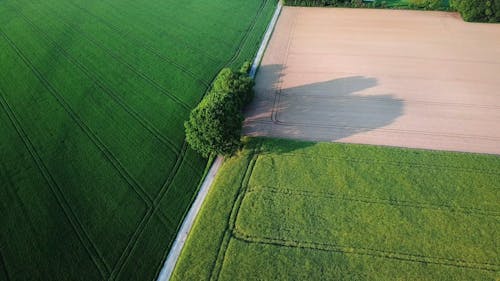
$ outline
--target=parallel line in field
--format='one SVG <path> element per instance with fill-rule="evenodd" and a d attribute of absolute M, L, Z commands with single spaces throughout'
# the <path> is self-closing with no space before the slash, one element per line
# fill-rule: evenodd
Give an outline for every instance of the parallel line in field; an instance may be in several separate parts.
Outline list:
<path fill-rule="evenodd" d="M 173 38 L 177 41 L 183 41 L 185 45 L 183 46 L 191 50 L 202 54 L 206 57 L 211 61 L 215 63 L 219 62 L 220 60 L 206 52 L 204 49 L 195 47 L 180 37 L 172 36 L 174 35 L 170 34 L 168 35 Z M 103 18 L 80 6 L 76 6 L 78 5 L 72 1 L 70 4 L 75 6 L 80 9 L 84 11 L 95 18 L 100 21 L 107 26 L 112 29 L 115 30 L 123 36 L 127 36 L 128 33 L 121 30 L 117 26 L 112 24 L 108 22 Z M 157 49 L 147 44 L 144 43 L 140 45 L 151 47 L 150 48 L 153 50 L 157 50 L 157 52 L 159 52 Z M 182 67 L 184 68 L 194 74 L 193 72 L 183 66 Z M 139 40 L 135 39 L 137 42 L 141 42 Z M 209 83 L 208 81 L 204 80 L 202 81 Z M 180 63 L 179 66 L 181 66 Z"/>
<path fill-rule="evenodd" d="M 356 101 L 361 100 L 378 101 L 385 102 L 388 100 L 386 98 L 382 98 L 375 96 L 337 96 L 325 94 L 309 94 L 291 93 L 287 93 L 290 89 L 283 89 L 283 91 L 278 94 L 284 97 L 289 97 L 293 98 L 297 97 L 304 98 L 310 98 L 327 99 L 341 101 L 351 101 L 358 102 Z M 452 102 L 429 101 L 421 100 L 415 100 L 405 99 L 405 103 L 410 104 L 433 105 L 447 106 L 460 107 L 471 108 L 494 109 L 500 109 L 500 106 L 495 105 L 483 104 L 462 103 Z"/>
<path fill-rule="evenodd" d="M 252 21 L 249 27 L 244 35 L 241 39 L 238 46 L 237 50 L 225 65 L 227 66 L 236 61 L 237 59 L 240 55 L 249 37 L 249 36 L 254 29 L 256 25 L 258 19 L 262 13 L 269 0 L 263 0 L 258 10 L 256 15 L 252 20 Z"/>
<path fill-rule="evenodd" d="M 118 267 L 118 272 L 114 274 L 115 275 L 114 277 L 112 273 L 109 279 L 107 280 L 114 280 L 115 277 L 122 271 L 124 266 L 126 262 L 130 257 L 130 254 L 137 244 L 138 239 L 143 231 L 143 229 L 141 229 L 139 234 L 137 235 L 134 234 L 128 244 L 125 250 L 124 251 L 125 256 L 123 261 L 121 263 L 122 257 L 120 257 L 120 259 L 115 266 L 113 270 L 113 272 L 117 269 L 115 268 Z M 156 201 L 160 202 L 165 193 L 170 189 L 171 182 L 170 182 L 177 173 L 178 167 L 173 169 L 176 170 L 171 179 L 167 180 L 157 196 L 155 200 Z M 263 10 L 264 5 L 262 4 L 260 9 L 258 11 L 254 18 L 254 23 L 251 28 L 248 29 L 244 37 L 248 37 L 248 34 L 253 30 L 253 26 L 255 26 L 255 22 L 262 12 Z M 236 59 L 236 56 L 233 56 L 230 60 L 226 62 L 224 66 L 220 67 L 222 68 L 229 65 L 230 63 Z M 243 47 L 245 40 L 241 40 L 238 48 L 238 52 L 240 52 Z M 184 142 L 182 152 L 184 154 L 187 148 L 187 144 L 185 140 Z M 180 221 L 177 226 L 177 230 L 179 229 L 182 223 L 182 221 Z M 167 186 L 167 190 L 163 191 L 163 194 L 161 194 L 163 189 L 166 185 Z M 157 207 L 154 202 L 153 204 L 153 208 L 157 209 Z M 212 78 L 212 82 L 214 80 L 217 75 L 217 74 Z M 130 244 L 131 244 L 131 249 L 127 250 L 128 249 Z M 151 215 L 146 214 L 145 217 L 149 216 L 153 216 Z M 179 156 L 180 158 L 184 158 L 184 156 Z M 149 221 L 150 217 L 146 220 Z M 267 4 L 267 2 L 269 0 L 265 0 Z M 208 90 L 208 86 L 206 90 Z M 182 161 L 185 159 L 181 159 Z M 202 98 L 201 96 L 200 101 Z M 172 239 L 171 244 L 173 241 Z"/>
<path fill-rule="evenodd" d="M 258 18 L 261 14 L 265 5 L 261 4 L 260 8 L 254 18 L 252 22 L 251 27 L 248 28 L 244 36 L 240 41 L 240 43 L 236 51 L 237 55 L 236 54 L 231 57 L 228 61 L 219 66 L 219 71 L 226 67 L 229 67 L 230 64 L 236 61 L 236 60 L 239 56 L 240 55 L 245 43 L 246 39 L 243 38 L 248 37 L 248 35 L 253 29 Z M 211 80 L 214 81 L 218 74 L 217 72 L 216 74 L 214 74 Z M 203 95 L 199 100 L 198 102 L 202 101 Z M 268 0 L 262 0 L 266 2 L 270 0 Z M 206 94 L 208 90 L 208 87 L 205 93 Z"/>
<path fill-rule="evenodd" d="M 106 280 L 115 280 L 118 275 L 120 274 L 131 255 L 139 240 L 139 238 L 143 232 L 146 226 L 149 222 L 159 207 L 161 201 L 163 197 L 168 191 L 172 185 L 174 179 L 183 163 L 185 159 L 185 153 L 187 149 L 187 143 L 188 142 L 184 141 L 181 153 L 177 159 L 175 165 L 159 192 L 155 197 L 152 204 L 151 208 L 149 208 L 136 229 L 130 238 L 122 254 L 114 266 L 108 279 Z"/>
<path fill-rule="evenodd" d="M 301 189 L 296 189 L 278 188 L 270 186 L 264 186 L 260 185 L 249 187 L 247 193 L 256 192 L 267 192 L 286 195 L 295 195 L 316 198 L 328 198 L 346 201 L 361 202 L 361 203 L 376 204 L 396 206 L 416 208 L 419 209 L 428 209 L 441 211 L 445 212 L 449 211 L 456 212 L 462 212 L 466 214 L 471 214 L 487 216 L 500 216 L 500 211 L 487 210 L 471 207 L 455 206 L 443 204 L 435 204 L 401 200 L 384 199 L 360 196 L 344 196 L 339 194 L 328 192 L 309 191 Z"/>
<path fill-rule="evenodd" d="M 498 137 L 483 135 L 464 134 L 452 133 L 447 133 L 435 132 L 416 130 L 400 129 L 382 128 L 378 128 L 379 133 L 400 134 L 406 134 L 421 135 L 434 136 L 464 139 L 462 138 L 476 139 L 480 139 L 494 141 L 500 141 L 500 138 Z M 320 123 L 314 122 L 293 122 L 283 121 L 279 119 L 280 112 L 276 110 L 275 115 L 275 119 L 272 121 L 274 125 L 287 126 L 314 127 L 319 128 L 328 128 L 350 130 L 357 130 L 363 132 L 368 132 L 374 129 L 370 127 L 341 125 Z M 278 103 L 277 107 L 279 107 L 281 96 L 280 94 L 278 98 Z M 464 119 L 467 120 L 475 120 L 473 119 Z"/>
<path fill-rule="evenodd" d="M 56 100 L 83 132 L 88 136 L 91 141 L 103 154 L 108 161 L 115 169 L 118 173 L 140 197 L 149 208 L 151 205 L 151 197 L 140 184 L 120 162 L 103 142 L 91 129 L 73 110 L 63 97 L 38 70 L 7 35 L 0 27 L 0 33 L 13 49 L 40 82 Z"/>
<path fill-rule="evenodd" d="M 168 30 L 161 30 L 164 31 L 169 37 L 174 38 L 175 42 L 179 42 L 183 43 L 183 47 L 185 47 L 191 51 L 200 53 L 211 61 L 215 63 L 219 63 L 220 59 L 212 55 L 204 49 L 202 48 L 197 47 L 194 45 L 190 44 L 190 42 L 185 39 L 181 36 L 177 36 L 173 33 L 172 32 L 168 32 Z"/>
<path fill-rule="evenodd" d="M 68 59 L 71 63 L 77 67 L 90 79 L 119 105 L 130 115 L 135 119 L 156 138 L 167 146 L 173 153 L 178 154 L 178 149 L 175 147 L 175 143 L 161 133 L 159 129 L 152 124 L 145 118 L 131 107 L 117 94 L 102 81 L 97 75 L 68 53 L 56 42 L 48 37 L 47 33 L 36 26 L 32 21 L 19 11 L 16 11 L 26 22 L 30 24 L 32 28 L 42 34 L 44 39 L 56 47 L 64 57 Z"/>
<path fill-rule="evenodd" d="M 123 267 L 130 256 L 130 254 L 137 243 L 138 237 L 141 235 L 137 235 L 137 238 L 133 238 L 133 242 L 129 241 L 129 244 L 132 243 L 132 249 L 131 249 L 127 251 L 128 245 L 124 252 L 128 252 L 126 258 L 125 256 L 125 261 L 123 261 L 119 267 L 118 272 L 116 276 L 121 272 Z M 244 37 L 248 37 L 248 35 L 255 25 L 255 23 L 257 19 L 260 15 L 265 5 L 261 3 L 261 7 L 255 16 L 253 22 L 252 27 L 248 29 L 244 36 Z M 244 43 L 245 43 L 245 39 L 242 39 L 238 48 L 238 53 L 240 53 Z M 234 55 L 229 61 L 225 63 L 225 66 L 229 65 L 232 61 L 236 60 L 237 56 L 238 55 Z M 181 220 L 178 225 L 177 230 L 181 226 L 182 222 Z M 115 277 L 111 276 L 109 280 L 113 280 Z M 159 194 L 160 199 L 164 196 Z M 211 79 L 214 80 L 216 76 L 216 75 Z M 265 4 L 266 2 L 270 0 L 265 0 Z M 139 231 L 142 233 L 143 229 Z M 183 153 L 185 150 L 184 148 Z M 183 143 L 186 144 L 186 142 Z M 145 215 L 148 216 L 148 214 Z M 115 269 L 112 270 L 115 271 Z M 166 182 L 165 185 L 167 184 Z M 153 206 L 154 208 L 154 203 Z"/>
<path fill-rule="evenodd" d="M 341 157 L 315 156 L 313 159 L 309 154 L 303 153 L 293 152 L 295 153 L 284 153 L 279 155 L 281 158 L 282 156 L 289 157 L 294 157 L 298 156 L 313 160 L 318 158 L 322 159 L 331 160 L 343 160 L 351 162 L 366 163 L 372 164 L 373 163 L 388 165 L 391 165 L 399 167 L 403 166 L 415 168 L 442 169 L 458 171 L 472 172 L 484 174 L 495 175 L 500 175 L 500 171 L 498 170 L 483 169 L 477 168 L 471 168 L 455 166 L 447 165 L 423 164 L 419 164 L 401 161 L 382 161 L 371 159 L 358 158 L 348 157 Z M 263 154 L 264 157 L 272 158 L 274 156 Z M 449 157 L 439 156 L 439 158 L 449 159 Z"/>
<path fill-rule="evenodd" d="M 77 27 L 72 26 L 71 24 L 67 23 L 67 20 L 63 20 L 60 14 L 56 12 L 53 12 L 58 15 L 58 17 L 62 24 L 66 26 L 68 30 L 72 30 L 98 48 L 102 50 L 110 56 L 116 61 L 123 65 L 125 65 L 129 70 L 155 88 L 162 94 L 168 97 L 173 101 L 178 104 L 188 112 L 191 108 L 190 106 L 157 82 L 153 79 L 136 68 L 121 57 L 89 36 L 84 31 Z"/>
<path fill-rule="evenodd" d="M 87 9 L 75 3 L 76 2 L 69 1 L 68 3 L 74 6 L 83 11 L 105 25 L 112 30 L 113 30 L 123 38 L 125 38 L 136 46 L 139 46 L 143 48 L 163 61 L 174 66 L 181 71 L 197 81 L 197 82 L 206 87 L 210 86 L 210 82 L 202 78 L 197 76 L 194 72 L 164 55 L 159 50 L 144 42 L 139 40 L 132 36 L 130 36 L 121 30 L 115 25 L 109 23 L 101 17 L 91 12 Z"/>
<path fill-rule="evenodd" d="M 117 263 L 122 265 L 116 265 L 112 272 L 115 272 L 117 266 L 119 267 L 118 272 L 111 275 L 109 280 L 112 280 L 121 272 L 124 265 L 128 259 L 130 255 L 130 254 L 137 243 L 138 239 L 138 238 L 143 231 L 144 226 L 142 226 L 137 229 L 140 233 L 136 235 L 134 234 L 129 242 L 129 243 L 124 251 L 125 256 L 124 260 L 121 256 Z M 140 224 L 146 223 L 149 221 L 149 217 L 145 222 L 144 218 L 143 219 Z M 234 61 L 235 57 L 234 55 L 233 58 L 225 64 L 228 65 L 233 59 Z M 152 215 L 154 214 L 150 214 L 146 213 L 145 218 Z M 256 17 L 261 14 L 262 8 L 256 16 Z M 159 198 L 163 197 L 163 193 L 158 195 Z M 132 244 L 131 249 L 127 250 L 128 249 L 130 244 Z M 240 43 L 241 44 L 245 43 L 243 39 Z M 241 45 L 237 50 L 241 50 Z M 154 203 L 153 206 L 156 210 L 155 204 Z M 248 33 L 250 32 L 250 28 L 247 32 Z M 181 150 L 184 152 L 185 150 L 186 149 Z M 123 260 L 121 263 L 119 260 Z M 162 222 L 165 223 L 165 221 Z M 166 182 L 165 185 L 167 184 Z"/>
<path fill-rule="evenodd" d="M 257 161 L 259 156 L 260 144 L 257 148 L 251 151 L 250 161 L 245 170 L 242 177 L 239 188 L 234 198 L 230 214 L 227 220 L 227 225 L 224 231 L 224 234 L 221 241 L 218 243 L 219 247 L 217 251 L 217 256 L 213 263 L 212 268 L 210 272 L 210 280 L 219 280 L 225 258 L 227 251 L 228 246 L 233 232 L 236 225 L 236 221 L 241 207 L 241 205 L 246 193 L 246 189 L 248 188 L 248 183 L 253 173 L 255 165 Z"/>
<path fill-rule="evenodd" d="M 9 274 L 5 260 L 4 255 L 3 257 L 2 250 L 3 248 L 0 244 L 0 267 L 4 273 L 4 276 L 7 278 L 6 281 L 10 281 L 11 279 L 9 275 Z"/>
<path fill-rule="evenodd" d="M 213 45 L 220 45 L 216 43 L 222 43 L 224 48 L 225 47 L 230 47 L 231 45 L 230 43 L 226 42 L 221 38 L 223 37 L 215 37 L 210 35 L 210 33 L 204 32 L 201 30 L 197 30 L 194 28 L 183 24 L 179 24 L 176 20 L 172 20 L 168 17 L 163 18 L 165 25 L 171 26 L 180 27 L 187 29 L 188 32 L 202 35 L 202 37 L 210 38 L 211 43 L 212 42 L 216 44 Z M 138 10 L 140 7 L 136 5 L 136 1 L 129 1 L 126 5 L 133 7 L 135 6 Z M 115 9 L 119 9 L 116 5 L 112 5 L 112 3 L 106 3 Z"/>
<path fill-rule="evenodd" d="M 5 112 L 20 138 L 24 144 L 26 149 L 30 155 L 39 171 L 42 175 L 47 183 L 58 204 L 61 208 L 76 234 L 103 278 L 105 278 L 106 274 L 110 271 L 110 267 L 106 262 L 102 254 L 91 239 L 89 234 L 85 229 L 71 207 L 61 188 L 51 174 L 49 170 L 36 150 L 34 145 L 22 127 L 20 122 L 13 110 L 4 97 L 4 92 L 0 89 L 0 105 Z M 0 28 L 0 34 L 4 33 Z"/>
<path fill-rule="evenodd" d="M 309 249 L 333 252 L 338 252 L 346 254 L 356 254 L 404 261 L 417 262 L 425 264 L 431 264 L 451 266 L 461 268 L 468 268 L 496 272 L 500 270 L 500 265 L 492 263 L 474 262 L 465 260 L 440 257 L 436 257 L 416 254 L 412 254 L 389 251 L 368 248 L 360 247 L 355 247 L 309 241 L 302 241 L 290 239 L 286 239 L 271 237 L 250 235 L 242 232 L 235 228 L 232 234 L 234 239 L 249 243 L 255 243 L 273 245 L 281 247 Z"/>
<path fill-rule="evenodd" d="M 175 153 L 178 155 L 177 160 L 177 161 L 185 159 L 183 157 L 183 155 L 187 148 L 184 142 L 184 146 L 179 153 Z M 170 174 L 169 180 L 166 181 L 170 181 L 173 177 L 174 174 L 176 174 L 178 169 L 174 169 Z M 160 216 L 159 215 L 160 220 L 165 224 L 169 224 L 165 221 L 165 218 Z M 144 216 L 147 216 L 147 212 L 146 215 Z M 142 230 L 141 231 L 142 233 Z"/>

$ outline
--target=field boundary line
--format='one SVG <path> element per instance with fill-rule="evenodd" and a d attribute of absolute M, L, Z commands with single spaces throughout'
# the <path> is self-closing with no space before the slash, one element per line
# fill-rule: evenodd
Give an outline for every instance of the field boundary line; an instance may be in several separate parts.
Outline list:
<path fill-rule="evenodd" d="M 132 108 L 118 95 L 101 80 L 94 72 L 90 70 L 82 63 L 68 53 L 68 52 L 52 39 L 48 37 L 46 32 L 42 30 L 37 26 L 25 15 L 16 10 L 16 11 L 28 24 L 32 26 L 32 29 L 40 32 L 48 43 L 54 45 L 72 64 L 78 68 L 112 99 L 123 108 L 122 109 L 135 119 L 147 130 L 155 137 L 162 142 L 175 154 L 179 153 L 175 147 L 174 143 L 160 132 L 161 131 L 157 128 Z"/>
<path fill-rule="evenodd" d="M 416 202 L 401 200 L 395 200 L 374 198 L 359 196 L 352 196 L 354 197 L 344 196 L 329 192 L 312 192 L 301 189 L 278 188 L 270 186 L 256 185 L 249 188 L 247 192 L 265 192 L 289 195 L 293 195 L 318 198 L 329 198 L 347 201 L 352 201 L 364 203 L 388 205 L 414 208 L 421 209 L 428 209 L 442 211 L 462 212 L 469 215 L 471 214 L 495 217 L 500 216 L 500 212 L 491 210 L 486 210 L 477 208 L 457 206 L 435 204 Z M 449 210 L 441 209 L 445 208 Z"/>
<path fill-rule="evenodd" d="M 70 205 L 64 195 L 64 193 L 60 188 L 36 150 L 33 144 L 23 129 L 19 121 L 5 99 L 3 95 L 3 91 L 0 88 L 0 105 L 13 125 L 19 137 L 24 144 L 26 149 L 40 172 L 47 183 L 51 192 L 56 199 L 56 201 L 61 208 L 76 234 L 103 278 L 108 273 L 110 269 L 101 253 L 73 211 Z"/>
<path fill-rule="evenodd" d="M 246 190 L 248 186 L 248 183 L 253 173 L 254 168 L 258 158 L 258 148 L 252 151 L 250 159 L 242 178 L 237 192 L 235 195 L 229 216 L 226 222 L 227 222 L 222 241 L 219 245 L 217 256 L 213 264 L 210 276 L 210 280 L 216 281 L 220 279 L 220 275 L 223 268 L 225 258 L 230 241 L 232 237 L 232 233 L 236 225 L 236 220 L 241 207 L 241 205 L 246 194 Z"/>
<path fill-rule="evenodd" d="M 210 189 L 213 184 L 213 180 L 216 176 L 220 168 L 220 166 L 215 166 L 216 161 L 209 170 L 211 170 L 215 167 L 213 177 L 208 178 L 208 174 L 204 179 L 202 185 L 207 185 L 206 192 L 202 193 L 199 192 L 195 200 L 195 202 L 199 200 L 199 207 L 196 212 L 191 213 L 191 209 L 185 218 L 180 231 L 179 231 L 170 251 L 158 276 L 157 281 L 168 281 L 171 277 L 179 257 L 185 244 L 187 237 L 191 230 L 198 213 Z M 270 38 L 270 34 L 274 31 L 274 28 L 282 8 L 282 4 L 280 0 L 276 7 L 274 15 L 267 28 L 259 49 L 263 48 L 265 50 L 268 44 Z M 250 72 L 250 77 L 255 79 L 256 70 L 259 66 L 264 52 L 258 52 L 250 69 L 255 69 L 255 70 Z M 190 223 L 189 222 L 184 229 L 184 223 L 189 219 Z M 226 63 L 230 64 L 233 59 Z M 223 157 L 218 156 L 218 159 Z M 192 216 L 192 219 L 187 217 Z"/>
<path fill-rule="evenodd" d="M 10 45 L 19 57 L 44 87 L 56 100 L 63 109 L 86 135 L 90 140 L 102 153 L 105 158 L 115 169 L 122 178 L 126 181 L 145 203 L 147 207 L 150 207 L 152 203 L 152 198 L 144 189 L 140 184 L 114 155 L 104 143 L 80 117 L 72 108 L 63 97 L 56 89 L 39 71 L 33 64 L 6 34 L 0 28 L 0 34 Z"/>
<path fill-rule="evenodd" d="M 496 175 L 500 175 L 500 171 L 494 170 L 475 168 L 462 167 L 442 165 L 424 164 L 419 164 L 401 161 L 381 161 L 369 159 L 356 158 L 348 157 L 337 157 L 319 156 L 314 157 L 317 158 L 332 160 L 343 160 L 351 162 L 366 163 L 374 163 L 399 166 L 403 164 L 409 167 L 430 168 L 440 168 L 450 170 L 470 172 L 478 172 L 483 174 Z M 314 159 L 305 153 L 299 153 L 295 152 L 293 153 L 285 153 L 278 155 L 288 157 L 301 156 L 307 156 L 304 158 L 310 159 Z M 273 156 L 264 152 L 262 155 L 263 157 L 272 158 Z"/>
<path fill-rule="evenodd" d="M 266 29 L 262 42 L 257 52 L 253 63 L 250 70 L 249 75 L 250 77 L 255 78 L 257 71 L 258 67 L 259 67 L 263 57 L 264 53 L 268 46 L 270 39 L 279 16 L 281 12 L 282 6 L 282 4 L 280 0 L 277 5 L 276 9 L 267 28 Z"/>
<path fill-rule="evenodd" d="M 187 159 L 184 157 L 187 150 L 187 143 L 185 140 L 179 156 L 177 159 L 173 169 L 156 195 L 153 201 L 151 209 L 144 215 L 136 229 L 129 239 L 126 246 L 123 251 L 119 259 L 114 266 L 110 276 L 108 280 L 112 280 L 122 272 L 124 266 L 130 257 L 130 255 L 135 248 L 144 230 L 151 219 L 155 214 L 163 197 L 170 189 L 173 183 L 174 179 L 183 163 L 188 163 L 184 161 Z M 162 223 L 166 223 L 162 216 L 157 214 L 158 217 Z"/>
<path fill-rule="evenodd" d="M 191 229 L 197 214 L 201 208 L 204 201 L 206 195 L 210 189 L 212 183 L 216 176 L 219 169 L 224 161 L 224 157 L 218 156 L 212 165 L 201 186 L 196 197 L 184 219 L 179 230 L 178 230 L 176 239 L 174 241 L 166 258 L 166 261 L 160 272 L 158 276 L 158 280 L 168 280 L 175 267 L 175 263 L 167 262 L 173 258 L 180 253 L 189 233 Z"/>
<path fill-rule="evenodd" d="M 462 260 L 413 254 L 401 253 L 374 249 L 359 247 L 351 247 L 332 244 L 309 241 L 304 241 L 261 236 L 257 236 L 246 234 L 236 229 L 233 232 L 233 238 L 249 243 L 268 244 L 283 247 L 309 249 L 334 252 L 339 252 L 347 254 L 354 254 L 371 256 L 405 261 L 416 262 L 427 264 L 447 265 L 462 268 L 467 268 L 490 271 L 497 272 L 500 268 L 499 264 L 475 262 Z"/>

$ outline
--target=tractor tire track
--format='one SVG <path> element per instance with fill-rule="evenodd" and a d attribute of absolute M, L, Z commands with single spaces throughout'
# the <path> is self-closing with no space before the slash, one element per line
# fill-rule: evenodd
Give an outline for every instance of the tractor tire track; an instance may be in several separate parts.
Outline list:
<path fill-rule="evenodd" d="M 42 84 L 63 108 L 71 118 L 89 138 L 92 142 L 102 153 L 120 175 L 138 195 L 145 203 L 149 207 L 151 206 L 152 200 L 150 196 L 137 181 L 105 145 L 102 141 L 80 118 L 72 109 L 70 105 L 65 100 L 62 95 L 58 92 L 34 66 L 32 63 L 21 51 L 0 27 L 0 34 L 9 44 L 16 53 Z"/>
<path fill-rule="evenodd" d="M 14 127 L 19 137 L 23 142 L 28 152 L 35 163 L 35 164 L 47 183 L 51 191 L 72 227 L 84 247 L 103 278 L 107 275 L 110 270 L 109 266 L 106 262 L 102 254 L 92 241 L 89 234 L 85 229 L 80 221 L 72 209 L 62 190 L 57 183 L 42 160 L 28 136 L 22 128 L 21 124 L 12 109 L 5 100 L 3 92 L 0 89 L 0 104 Z"/>
<path fill-rule="evenodd" d="M 122 107 L 122 109 L 135 119 L 157 139 L 166 145 L 170 150 L 176 154 L 178 154 L 178 150 L 175 146 L 175 143 L 162 134 L 158 128 L 157 128 L 126 103 L 123 99 L 110 88 L 94 73 L 64 50 L 62 47 L 53 40 L 48 37 L 47 33 L 39 28 L 28 18 L 23 14 L 16 11 L 25 21 L 31 25 L 32 29 L 43 35 L 45 40 L 57 48 L 64 57 L 68 59 L 71 63 L 77 67 L 91 80 L 118 104 Z"/>

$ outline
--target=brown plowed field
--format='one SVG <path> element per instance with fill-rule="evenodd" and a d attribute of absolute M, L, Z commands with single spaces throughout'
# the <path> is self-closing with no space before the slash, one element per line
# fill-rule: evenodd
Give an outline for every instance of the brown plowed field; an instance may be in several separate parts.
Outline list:
<path fill-rule="evenodd" d="M 500 25 L 466 23 L 455 13 L 362 9 L 311 8 L 284 7 L 256 78 L 256 96 L 246 113 L 244 133 L 254 136 L 270 136 L 325 141 L 333 141 L 500 154 Z"/>

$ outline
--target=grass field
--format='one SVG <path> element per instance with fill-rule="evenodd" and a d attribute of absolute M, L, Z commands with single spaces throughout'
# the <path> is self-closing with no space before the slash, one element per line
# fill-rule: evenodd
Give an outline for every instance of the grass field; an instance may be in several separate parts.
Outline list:
<path fill-rule="evenodd" d="M 468 154 L 345 144 L 296 142 L 274 139 L 251 139 L 243 152 L 225 162 L 208 196 L 176 267 L 173 280 L 498 280 L 500 267 L 499 243 L 500 217 L 500 157 L 491 155 Z"/>
<path fill-rule="evenodd" d="M 192 108 L 199 102 L 215 75 L 224 66 L 236 67 L 253 56 L 276 5 L 276 0 L 230 1 L 226 0 L 194 1 L 150 0 L 142 1 L 4 0 L 0 4 L 0 280 L 151 280 L 155 278 L 197 189 L 207 162 L 185 146 L 183 123 Z"/>

